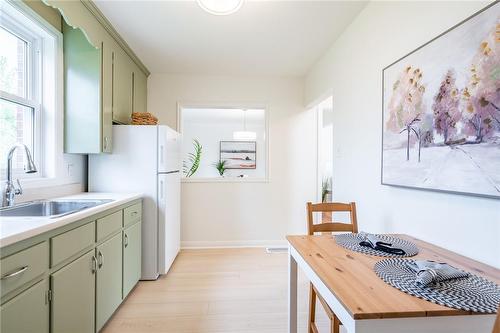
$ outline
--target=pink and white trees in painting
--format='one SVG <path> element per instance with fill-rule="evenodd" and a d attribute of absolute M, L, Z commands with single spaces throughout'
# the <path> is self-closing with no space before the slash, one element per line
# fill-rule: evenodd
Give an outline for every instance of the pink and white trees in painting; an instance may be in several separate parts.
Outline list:
<path fill-rule="evenodd" d="M 382 184 L 484 195 L 500 198 L 500 149 L 500 2 L 494 2 L 466 20 L 383 69 L 383 89 Z"/>
<path fill-rule="evenodd" d="M 463 115 L 465 122 L 464 130 L 466 135 L 475 137 L 475 141 L 479 143 L 493 134 L 496 128 L 500 128 L 500 24 L 497 24 L 487 37 L 481 44 L 477 53 L 473 60 L 473 64 L 470 70 L 470 80 L 468 86 L 464 89 L 462 94 L 464 105 Z"/>
<path fill-rule="evenodd" d="M 425 87 L 421 82 L 423 75 L 422 71 L 418 68 L 414 68 L 409 65 L 400 75 L 398 80 L 394 84 L 391 98 L 388 106 L 389 112 L 389 118 L 387 124 L 387 129 L 396 133 L 401 133 L 406 132 L 407 137 L 406 154 L 406 159 L 409 160 L 411 134 L 413 133 L 419 142 L 420 147 L 420 131 L 417 125 L 421 121 L 421 117 L 425 111 L 422 98 L 425 91 Z"/>
<path fill-rule="evenodd" d="M 455 135 L 457 131 L 457 124 L 461 119 L 461 113 L 459 108 L 460 94 L 455 84 L 456 79 L 454 70 L 449 70 L 442 81 L 438 92 L 434 99 L 434 103 L 432 107 L 434 115 L 434 125 L 436 132 L 444 137 L 444 143 L 449 144 L 449 139 Z"/>
<path fill-rule="evenodd" d="M 447 70 L 433 99 L 431 124 L 429 127 L 429 113 L 426 109 L 424 98 L 426 91 L 421 69 L 413 66 L 407 66 L 399 75 L 392 87 L 391 95 L 388 106 L 388 119 L 386 123 L 386 129 L 394 133 L 406 133 L 406 160 L 410 160 L 410 146 L 412 142 L 418 142 L 418 161 L 420 162 L 421 147 L 434 146 L 441 143 L 434 141 L 437 134 L 443 137 L 444 144 L 480 143 L 487 139 L 500 130 L 500 23 L 498 23 L 479 46 L 477 53 L 472 61 L 469 83 L 461 90 L 456 84 L 456 72 L 452 69 Z M 413 134 L 416 140 L 412 140 Z"/>

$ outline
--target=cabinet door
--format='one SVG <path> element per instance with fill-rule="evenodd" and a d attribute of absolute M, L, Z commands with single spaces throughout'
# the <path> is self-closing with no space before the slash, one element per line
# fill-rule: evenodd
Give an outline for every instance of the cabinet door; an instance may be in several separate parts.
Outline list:
<path fill-rule="evenodd" d="M 0 331 L 3 333 L 49 333 L 49 307 L 47 297 L 47 292 L 49 288 L 48 281 L 46 278 L 25 291 L 1 306 L 0 313 L 0 319 L 1 325 Z"/>
<path fill-rule="evenodd" d="M 51 304 L 51 333 L 93 333 L 95 326 L 95 282 L 96 262 L 94 254 L 94 249 L 51 275 L 51 288 L 53 297 Z"/>
<path fill-rule="evenodd" d="M 97 291 L 96 295 L 97 299 L 96 304 L 96 330 L 99 331 L 117 308 L 121 302 L 122 298 L 122 239 L 121 232 L 97 247 L 97 260 L 98 266 L 96 287 Z"/>
<path fill-rule="evenodd" d="M 130 123 L 132 110 L 133 82 L 133 77 L 132 62 L 126 53 L 118 46 L 115 50 L 114 55 L 114 60 L 113 64 L 114 69 L 113 78 L 113 121 L 123 124 L 127 124 Z"/>
<path fill-rule="evenodd" d="M 141 220 L 125 229 L 123 233 L 123 298 L 125 298 L 139 280 L 141 275 Z"/>
<path fill-rule="evenodd" d="M 64 66 L 65 104 L 64 125 L 64 148 L 66 153 L 80 153 L 84 154 L 101 152 L 101 138 L 102 134 L 101 121 L 101 65 L 102 59 L 101 48 L 97 49 L 89 43 L 83 32 L 63 23 L 64 43 Z"/>
<path fill-rule="evenodd" d="M 112 151 L 112 140 L 113 94 L 113 63 L 115 44 L 110 38 L 106 38 L 102 44 L 102 53 L 103 57 L 102 62 L 102 144 L 102 152 L 111 153 Z"/>
<path fill-rule="evenodd" d="M 134 84 L 133 89 L 134 93 L 133 106 L 133 112 L 147 112 L 147 78 L 145 74 L 134 64 L 134 78 L 133 82 Z"/>

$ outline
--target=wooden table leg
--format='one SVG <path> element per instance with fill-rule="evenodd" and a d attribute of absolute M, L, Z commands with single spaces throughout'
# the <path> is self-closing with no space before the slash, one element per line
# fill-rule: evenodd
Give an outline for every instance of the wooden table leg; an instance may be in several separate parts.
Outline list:
<path fill-rule="evenodd" d="M 289 288 L 288 307 L 289 328 L 288 333 L 297 333 L 297 262 L 289 252 L 289 281 L 288 290 Z"/>

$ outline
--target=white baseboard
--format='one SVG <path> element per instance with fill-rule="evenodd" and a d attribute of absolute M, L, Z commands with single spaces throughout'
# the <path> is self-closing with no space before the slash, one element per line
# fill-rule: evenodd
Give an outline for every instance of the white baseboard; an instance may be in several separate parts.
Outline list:
<path fill-rule="evenodd" d="M 287 247 L 287 240 L 240 240 L 238 241 L 181 241 L 181 249 L 192 249 L 215 248 L 231 248 L 254 247 Z"/>

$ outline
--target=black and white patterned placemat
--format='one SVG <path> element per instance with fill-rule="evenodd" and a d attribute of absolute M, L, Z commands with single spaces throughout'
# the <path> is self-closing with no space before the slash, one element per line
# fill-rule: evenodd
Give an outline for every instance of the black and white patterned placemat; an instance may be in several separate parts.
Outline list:
<path fill-rule="evenodd" d="M 448 280 L 431 284 L 425 287 L 418 286 L 415 282 L 416 273 L 406 264 L 413 259 L 389 258 L 377 262 L 374 267 L 375 273 L 384 281 L 388 284 L 406 293 L 431 302 L 452 308 L 468 311 L 483 313 L 496 313 L 500 303 L 500 286 L 482 277 L 472 274 L 467 277 Z"/>
<path fill-rule="evenodd" d="M 413 243 L 409 241 L 389 235 L 379 234 L 376 235 L 378 238 L 388 243 L 391 243 L 393 247 L 403 249 L 406 254 L 402 255 L 389 253 L 373 249 L 374 248 L 359 245 L 360 242 L 364 240 L 364 237 L 357 233 L 347 233 L 343 234 L 335 235 L 335 242 L 341 246 L 350 250 L 366 254 L 387 257 L 410 257 L 418 254 L 419 250 L 417 246 Z"/>

